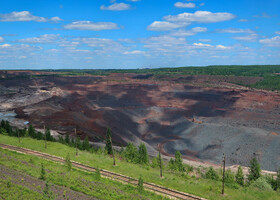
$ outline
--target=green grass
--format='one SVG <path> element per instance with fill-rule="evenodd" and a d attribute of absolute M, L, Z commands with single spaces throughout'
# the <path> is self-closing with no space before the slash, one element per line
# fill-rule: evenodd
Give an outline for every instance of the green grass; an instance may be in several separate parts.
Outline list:
<path fill-rule="evenodd" d="M 1 135 L 0 136 L 0 143 L 8 144 L 28 148 L 39 151 L 44 152 L 65 158 L 69 152 L 71 159 L 94 167 L 97 167 L 130 176 L 138 179 L 141 175 L 145 181 L 154 183 L 185 192 L 200 196 L 206 198 L 215 200 L 218 199 L 242 199 L 246 200 L 267 199 L 279 199 L 279 193 L 262 191 L 252 188 L 241 187 L 236 189 L 226 186 L 225 190 L 227 195 L 222 198 L 220 194 L 221 188 L 221 181 L 214 181 L 206 179 L 193 177 L 188 175 L 182 176 L 165 170 L 163 179 L 159 179 L 159 170 L 152 168 L 134 164 L 128 163 L 117 158 L 117 166 L 112 166 L 113 160 L 109 156 L 101 154 L 79 151 L 79 155 L 75 157 L 75 148 L 70 147 L 59 143 L 48 142 L 48 148 L 44 149 L 44 141 L 41 141 L 29 138 L 21 138 L 22 143 L 19 144 L 17 138 Z"/>
<path fill-rule="evenodd" d="M 9 180 L 4 180 L 0 179 L 0 199 L 10 200 L 19 199 L 30 199 L 35 200 L 44 199 L 42 194 L 39 193 L 19 185 L 11 184 Z"/>
<path fill-rule="evenodd" d="M 46 179 L 51 183 L 57 185 L 66 187 L 76 191 L 81 192 L 87 195 L 103 199 L 111 200 L 112 199 L 128 199 L 126 200 L 135 199 L 165 199 L 165 198 L 149 191 L 139 192 L 136 187 L 129 184 L 121 184 L 118 182 L 109 179 L 103 178 L 97 178 L 94 173 L 92 173 L 73 168 L 70 172 L 64 165 L 30 155 L 26 155 L 6 150 L 0 149 L 0 165 L 2 165 L 13 169 L 17 171 L 23 172 L 31 176 L 39 178 L 41 169 L 40 167 L 42 162 L 44 164 L 46 172 Z M 2 185 L 4 195 L 8 197 L 13 194 L 9 192 L 10 188 L 11 187 L 7 187 L 7 182 Z M 22 191 L 21 190 L 17 191 L 18 185 L 10 184 L 13 188 L 13 193 L 16 193 L 18 196 Z M 26 199 L 37 199 L 30 196 L 30 198 L 23 198 Z M 31 191 L 30 195 L 37 194 Z M 28 191 L 26 188 L 24 191 Z"/>

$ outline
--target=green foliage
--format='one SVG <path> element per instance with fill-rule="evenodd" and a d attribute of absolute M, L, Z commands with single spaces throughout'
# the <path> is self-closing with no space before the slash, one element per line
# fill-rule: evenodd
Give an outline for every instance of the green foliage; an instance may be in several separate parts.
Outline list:
<path fill-rule="evenodd" d="M 41 170 L 39 179 L 46 180 L 46 173 L 43 163 L 41 163 Z"/>
<path fill-rule="evenodd" d="M 138 154 L 137 149 L 134 145 L 133 143 L 128 143 L 128 144 L 124 151 L 124 155 L 127 161 L 129 162 L 136 163 L 138 158 Z"/>
<path fill-rule="evenodd" d="M 230 184 L 235 183 L 235 176 L 233 172 L 229 169 L 228 168 L 225 172 L 225 182 L 228 183 L 232 183 Z"/>
<path fill-rule="evenodd" d="M 161 159 L 162 168 L 164 168 L 164 163 L 162 158 L 160 158 L 160 154 L 158 154 L 158 156 L 153 158 L 151 165 L 152 168 L 159 168 L 160 166 L 160 161 Z"/>
<path fill-rule="evenodd" d="M 88 141 L 88 136 L 86 136 L 82 144 L 82 149 L 88 151 L 90 150 L 89 139 Z"/>
<path fill-rule="evenodd" d="M 239 166 L 235 176 L 236 183 L 237 183 L 242 186 L 244 185 L 244 176 L 243 171 L 241 166 Z"/>
<path fill-rule="evenodd" d="M 37 138 L 35 131 L 35 130 L 32 125 L 29 125 L 28 131 L 28 135 L 32 138 Z"/>
<path fill-rule="evenodd" d="M 270 184 L 268 183 L 266 178 L 264 177 L 259 177 L 259 178 L 252 182 L 250 186 L 252 187 L 259 188 L 257 189 L 263 190 L 272 191 L 272 188 Z"/>
<path fill-rule="evenodd" d="M 70 158 L 70 154 L 68 153 L 65 160 L 65 165 L 68 171 L 70 171 L 72 168 L 72 164 Z"/>
<path fill-rule="evenodd" d="M 70 140 L 69 135 L 67 132 L 65 138 L 65 143 L 69 145 L 70 144 Z"/>
<path fill-rule="evenodd" d="M 80 140 L 80 137 L 76 137 L 76 144 L 78 149 L 82 150 L 82 144 Z"/>
<path fill-rule="evenodd" d="M 96 168 L 95 177 L 98 181 L 99 180 L 101 179 L 100 169 L 98 167 Z"/>
<path fill-rule="evenodd" d="M 141 143 L 139 147 L 138 148 L 138 163 L 141 164 L 148 164 L 149 160 L 147 150 L 145 144 Z"/>
<path fill-rule="evenodd" d="M 260 179 L 261 173 L 261 168 L 259 163 L 256 158 L 253 158 L 250 162 L 249 169 L 249 173 L 248 180 L 250 181 L 254 181 L 258 179 L 259 177 Z"/>
<path fill-rule="evenodd" d="M 53 192 L 50 190 L 48 181 L 46 181 L 44 190 L 43 191 L 44 197 L 49 200 L 55 199 Z"/>
<path fill-rule="evenodd" d="M 277 172 L 276 185 L 276 186 L 275 190 L 280 190 L 280 167 Z"/>
<path fill-rule="evenodd" d="M 214 169 L 213 167 L 210 167 L 206 173 L 205 175 L 207 179 L 218 180 L 219 178 L 218 174 Z"/>
<path fill-rule="evenodd" d="M 143 181 L 143 179 L 141 175 L 138 180 L 138 191 L 141 192 L 144 190 Z"/>
<path fill-rule="evenodd" d="M 53 141 L 53 137 L 51 136 L 50 129 L 47 127 L 45 131 L 46 140 L 49 141 Z"/>
<path fill-rule="evenodd" d="M 108 154 L 112 154 L 113 153 L 112 150 L 112 143 L 111 145 L 112 136 L 111 129 L 109 128 L 107 129 L 106 138 L 106 144 L 105 149 Z"/>
<path fill-rule="evenodd" d="M 175 156 L 175 160 L 174 160 L 171 158 L 168 164 L 169 169 L 173 170 L 171 171 L 175 171 L 184 172 L 185 170 L 185 168 L 182 161 L 181 154 L 179 151 L 176 151 Z"/>

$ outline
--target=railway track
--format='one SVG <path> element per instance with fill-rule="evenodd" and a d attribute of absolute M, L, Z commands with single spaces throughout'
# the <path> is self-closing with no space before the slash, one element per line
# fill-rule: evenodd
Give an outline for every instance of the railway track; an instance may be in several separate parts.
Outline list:
<path fill-rule="evenodd" d="M 164 196 L 169 196 L 167 197 L 175 199 L 194 200 L 206 200 L 206 199 L 199 197 L 186 193 L 178 191 L 158 185 L 152 183 L 144 182 L 144 185 L 143 183 L 145 189 L 153 191 Z M 61 163 L 65 163 L 65 159 L 60 157 L 28 149 L 4 144 L 0 144 L 1 148 L 10 150 L 15 151 L 21 153 L 34 155 L 42 158 L 54 161 Z M 102 176 L 126 183 L 130 183 L 134 185 L 138 185 L 138 180 L 134 178 L 102 169 L 101 168 L 100 172 Z M 74 161 L 71 161 L 72 165 L 73 166 L 77 168 L 92 172 L 96 172 L 96 168 Z"/>

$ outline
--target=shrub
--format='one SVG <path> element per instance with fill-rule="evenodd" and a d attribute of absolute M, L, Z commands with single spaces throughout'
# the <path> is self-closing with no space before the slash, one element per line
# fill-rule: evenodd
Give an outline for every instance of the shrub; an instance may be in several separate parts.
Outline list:
<path fill-rule="evenodd" d="M 241 167 L 242 166 L 239 166 L 237 172 L 235 176 L 236 183 L 237 183 L 242 186 L 244 185 L 244 176 L 243 171 Z"/>
<path fill-rule="evenodd" d="M 84 150 L 89 151 L 90 147 L 89 143 L 88 136 L 86 136 L 85 140 L 84 140 L 82 145 L 83 149 Z"/>
<path fill-rule="evenodd" d="M 205 175 L 207 179 L 218 180 L 219 178 L 218 173 L 212 168 L 214 167 L 210 167 L 206 173 Z"/>
<path fill-rule="evenodd" d="M 45 177 L 46 175 L 45 169 L 43 163 L 41 163 L 41 170 L 39 179 L 45 180 L 47 178 Z"/>
<path fill-rule="evenodd" d="M 96 168 L 95 177 L 98 181 L 99 180 L 101 179 L 100 169 L 98 167 Z"/>
<path fill-rule="evenodd" d="M 70 171 L 72 168 L 72 163 L 71 162 L 69 153 L 68 153 L 65 160 L 65 166 L 66 166 L 68 171 Z"/>
<path fill-rule="evenodd" d="M 270 184 L 268 183 L 266 178 L 265 177 L 261 177 L 256 180 L 257 181 L 251 182 L 253 183 L 249 186 L 257 188 L 261 190 L 272 191 L 272 188 Z"/>
<path fill-rule="evenodd" d="M 235 181 L 235 176 L 233 172 L 229 169 L 225 171 L 225 182 L 228 183 L 234 183 Z"/>
<path fill-rule="evenodd" d="M 137 162 L 140 164 L 148 164 L 149 160 L 147 150 L 145 144 L 141 143 L 138 149 L 138 157 Z"/>
<path fill-rule="evenodd" d="M 248 177 L 249 181 L 254 181 L 258 179 L 259 177 L 260 179 L 261 173 L 261 168 L 259 163 L 256 158 L 254 158 L 250 161 L 249 170 L 249 175 Z"/>
<path fill-rule="evenodd" d="M 136 163 L 138 158 L 138 154 L 137 149 L 132 143 L 128 143 L 128 144 L 124 151 L 124 155 L 127 161 L 129 162 Z"/>
<path fill-rule="evenodd" d="M 141 176 L 138 180 L 138 190 L 141 192 L 144 190 L 143 181 L 142 177 Z"/>
<path fill-rule="evenodd" d="M 110 154 L 114 153 L 111 151 L 113 151 L 112 148 L 111 139 L 112 141 L 112 136 L 111 129 L 109 128 L 107 129 L 106 138 L 106 144 L 105 148 L 107 153 Z"/>

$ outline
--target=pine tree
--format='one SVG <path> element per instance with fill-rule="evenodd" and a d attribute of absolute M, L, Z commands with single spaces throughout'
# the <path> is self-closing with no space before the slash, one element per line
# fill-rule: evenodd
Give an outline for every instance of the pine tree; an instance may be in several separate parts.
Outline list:
<path fill-rule="evenodd" d="M 68 153 L 65 160 L 65 164 L 67 168 L 67 169 L 69 172 L 72 168 L 72 163 L 71 162 L 69 153 Z"/>
<path fill-rule="evenodd" d="M 65 138 L 65 143 L 69 145 L 70 144 L 70 140 L 69 135 L 67 132 Z"/>
<path fill-rule="evenodd" d="M 143 181 L 142 177 L 140 175 L 140 178 L 138 180 L 138 191 L 141 192 L 144 190 Z"/>
<path fill-rule="evenodd" d="M 112 136 L 111 129 L 109 128 L 107 129 L 106 138 L 106 144 L 105 149 L 108 154 L 112 154 L 113 153 L 112 150 L 112 146 L 111 142 Z"/>
<path fill-rule="evenodd" d="M 88 136 L 86 136 L 84 140 L 82 146 L 83 144 L 83 150 L 89 151 L 90 150 L 89 139 L 88 141 Z"/>
<path fill-rule="evenodd" d="M 177 170 L 181 172 L 184 171 L 185 171 L 185 169 L 183 165 L 183 163 L 181 157 L 181 153 L 178 151 L 176 151 L 175 156 L 175 165 Z"/>
<path fill-rule="evenodd" d="M 261 175 L 261 168 L 259 163 L 256 158 L 254 158 L 250 161 L 249 170 L 249 175 L 248 177 L 249 181 L 254 181 L 258 179 Z"/>
<path fill-rule="evenodd" d="M 276 185 L 276 190 L 280 190 L 280 167 L 277 172 Z"/>
<path fill-rule="evenodd" d="M 32 125 L 29 125 L 28 131 L 28 135 L 33 138 L 35 138 L 35 131 Z"/>
<path fill-rule="evenodd" d="M 176 169 L 175 163 L 173 158 L 172 157 L 169 161 L 168 166 L 169 169 L 175 171 Z"/>
<path fill-rule="evenodd" d="M 128 144 L 124 151 L 124 154 L 127 161 L 130 162 L 134 163 L 137 162 L 138 154 L 137 149 L 134 145 L 133 143 L 128 143 Z"/>
<path fill-rule="evenodd" d="M 97 167 L 96 169 L 95 176 L 97 180 L 100 180 L 101 178 L 100 169 Z"/>
<path fill-rule="evenodd" d="M 50 131 L 51 130 L 47 127 L 45 131 L 46 137 L 47 142 L 48 141 L 52 141 L 52 137 Z"/>
<path fill-rule="evenodd" d="M 243 171 L 241 166 L 239 166 L 236 174 L 235 177 L 237 183 L 242 186 L 244 185 L 244 176 Z"/>
<path fill-rule="evenodd" d="M 218 173 L 214 170 L 215 169 L 211 166 L 208 170 L 205 175 L 206 175 L 206 178 L 214 180 L 218 180 L 219 178 Z"/>
<path fill-rule="evenodd" d="M 145 144 L 141 143 L 138 149 L 138 163 L 141 164 L 148 164 L 149 160 L 147 150 Z"/>
<path fill-rule="evenodd" d="M 76 139 L 76 142 L 77 148 L 81 150 L 82 148 L 82 146 L 79 135 Z"/>
<path fill-rule="evenodd" d="M 45 169 L 43 163 L 41 163 L 41 171 L 39 179 L 45 180 L 47 178 L 45 177 L 46 175 Z"/>
<path fill-rule="evenodd" d="M 1 121 L 0 127 L 5 129 L 5 122 L 6 121 L 2 120 Z"/>

